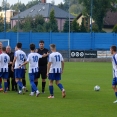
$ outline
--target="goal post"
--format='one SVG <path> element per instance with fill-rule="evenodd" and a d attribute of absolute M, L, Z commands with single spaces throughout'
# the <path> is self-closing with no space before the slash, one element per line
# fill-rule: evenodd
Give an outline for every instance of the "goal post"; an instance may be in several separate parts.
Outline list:
<path fill-rule="evenodd" d="M 9 39 L 0 39 L 0 42 L 4 45 L 2 46 L 6 46 L 5 47 L 10 45 L 10 43 Z"/>

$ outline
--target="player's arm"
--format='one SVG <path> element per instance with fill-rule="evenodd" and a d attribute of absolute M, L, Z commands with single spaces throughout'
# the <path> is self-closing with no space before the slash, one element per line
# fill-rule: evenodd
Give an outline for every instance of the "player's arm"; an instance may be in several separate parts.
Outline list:
<path fill-rule="evenodd" d="M 20 69 L 23 65 L 24 66 L 30 62 L 28 61 L 26 61 L 21 65 L 19 67 Z"/>
<path fill-rule="evenodd" d="M 12 71 L 14 71 L 14 67 L 17 57 L 15 55 L 12 63 Z"/>
<path fill-rule="evenodd" d="M 48 76 L 50 69 L 52 62 L 48 62 L 47 69 L 47 76 Z"/>
<path fill-rule="evenodd" d="M 62 72 L 63 74 L 64 66 L 64 61 L 61 61 L 62 67 Z"/>

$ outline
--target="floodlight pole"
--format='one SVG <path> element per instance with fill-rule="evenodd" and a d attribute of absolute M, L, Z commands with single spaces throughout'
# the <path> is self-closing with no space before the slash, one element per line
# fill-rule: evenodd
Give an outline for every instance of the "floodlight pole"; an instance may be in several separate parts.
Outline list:
<path fill-rule="evenodd" d="M 19 0 L 18 1 L 18 17 L 17 30 L 17 44 L 19 41 Z"/>
<path fill-rule="evenodd" d="M 71 33 L 70 28 L 70 19 L 71 21 L 70 14 L 70 0 L 69 1 L 69 32 L 68 36 L 69 34 L 68 39 L 68 60 L 70 63 L 70 35 L 71 37 L 70 31 Z"/>
<path fill-rule="evenodd" d="M 7 0 L 5 1 L 6 0 L 2 1 L 4 2 L 4 10 L 5 14 L 4 21 L 4 33 L 5 33 L 4 37 L 6 40 L 6 6 Z"/>
<path fill-rule="evenodd" d="M 91 38 L 91 49 L 93 49 L 93 45 L 92 38 L 93 40 L 92 29 L 92 22 L 93 10 L 93 0 L 91 0 L 91 8 L 90 21 L 90 26 Z"/>

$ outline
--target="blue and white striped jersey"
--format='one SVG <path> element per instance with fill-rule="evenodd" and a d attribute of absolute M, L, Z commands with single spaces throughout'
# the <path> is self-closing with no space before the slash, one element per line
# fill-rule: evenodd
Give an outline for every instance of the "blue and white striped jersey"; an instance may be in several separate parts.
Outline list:
<path fill-rule="evenodd" d="M 113 72 L 113 78 L 117 77 L 117 54 L 116 54 L 112 56 L 112 60 Z"/>
<path fill-rule="evenodd" d="M 51 62 L 52 63 L 50 69 L 49 73 L 61 73 L 62 69 L 62 67 L 61 62 L 65 60 L 63 59 L 62 55 L 58 52 L 54 52 L 50 54 L 49 57 L 49 62 Z"/>
<path fill-rule="evenodd" d="M 34 73 L 38 72 L 38 68 L 39 70 L 38 65 L 39 58 L 43 58 L 41 57 L 43 56 L 37 53 L 30 53 L 28 56 L 27 60 L 29 63 L 29 73 Z"/>
<path fill-rule="evenodd" d="M 21 66 L 27 58 L 25 52 L 24 52 L 21 50 L 17 50 L 15 53 L 14 57 L 16 57 L 15 68 L 15 69 L 19 68 L 20 64 Z M 25 69 L 24 65 L 22 68 Z"/>
<path fill-rule="evenodd" d="M 6 53 L 2 53 L 0 56 L 0 72 L 8 72 L 8 63 L 10 62 L 10 58 Z"/>

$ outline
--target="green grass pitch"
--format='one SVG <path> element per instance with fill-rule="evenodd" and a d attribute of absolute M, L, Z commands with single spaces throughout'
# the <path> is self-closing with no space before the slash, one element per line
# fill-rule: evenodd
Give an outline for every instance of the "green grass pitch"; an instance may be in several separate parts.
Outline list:
<path fill-rule="evenodd" d="M 115 98 L 113 90 L 111 89 L 112 75 L 112 68 L 111 63 L 81 63 L 76 62 L 72 63 L 73 62 L 69 63 L 65 63 L 65 67 L 64 72 L 62 76 L 62 83 L 66 89 L 67 95 L 65 99 L 62 98 L 61 93 L 58 87 L 54 85 L 55 97 L 55 99 L 48 99 L 49 94 L 48 85 L 48 79 L 47 81 L 46 92 L 45 94 L 41 94 L 38 98 L 34 96 L 35 97 L 29 97 L 29 92 L 24 95 L 18 95 L 17 93 L 13 92 L 9 92 L 6 94 L 0 93 L 0 117 L 116 117 L 117 115 L 117 104 L 113 104 L 113 101 L 115 101 Z M 93 89 L 95 85 L 99 85 L 102 89 L 98 92 L 95 92 Z M 27 76 L 27 87 L 30 91 L 30 87 L 28 79 L 28 74 Z M 39 80 L 39 88 L 41 91 L 41 80 Z"/>

